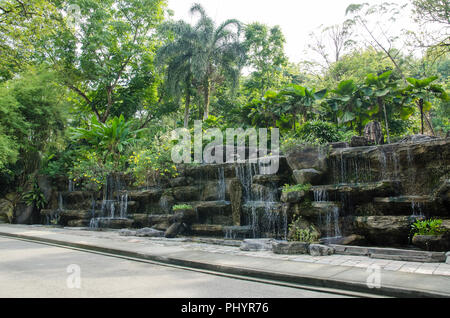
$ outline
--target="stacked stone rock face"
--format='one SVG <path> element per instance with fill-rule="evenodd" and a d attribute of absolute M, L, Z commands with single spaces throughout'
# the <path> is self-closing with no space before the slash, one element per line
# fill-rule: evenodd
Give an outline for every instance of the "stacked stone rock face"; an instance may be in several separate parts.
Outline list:
<path fill-rule="evenodd" d="M 110 189 L 107 197 L 104 192 L 76 191 L 58 182 L 48 194 L 50 203 L 48 209 L 41 211 L 43 223 L 59 224 L 65 226 L 90 226 L 112 228 L 150 228 L 165 231 L 176 223 L 182 223 L 185 235 L 200 235 L 233 238 L 250 238 L 261 237 L 286 239 L 289 224 L 295 216 L 301 216 L 305 225 L 314 227 L 326 242 L 380 246 L 404 246 L 411 243 L 410 230 L 411 221 L 420 216 L 444 219 L 444 227 L 450 228 L 450 139 L 413 140 L 409 139 L 399 143 L 377 146 L 349 147 L 344 143 L 337 143 L 322 147 L 300 147 L 280 158 L 280 169 L 276 175 L 260 175 L 257 165 L 248 163 L 239 164 L 201 165 L 180 167 L 180 177 L 143 189 L 136 189 L 131 186 L 132 182 L 122 182 L 120 187 Z M 312 184 L 309 190 L 282 194 L 282 187 L 286 184 Z M 195 213 L 189 217 L 173 211 L 173 205 L 186 204 L 192 206 Z"/>
<path fill-rule="evenodd" d="M 345 239 L 333 236 L 338 233 L 341 237 L 355 236 L 359 243 L 375 246 L 404 246 L 411 243 L 410 224 L 418 217 L 444 219 L 443 226 L 450 229 L 449 175 L 450 171 L 450 139 L 438 139 L 415 142 L 408 141 L 380 146 L 358 147 L 339 147 L 319 150 L 310 148 L 298 149 L 287 156 L 288 163 L 294 170 L 294 176 L 303 176 L 296 181 L 312 184 L 311 190 L 297 195 L 283 196 L 284 208 L 291 214 L 301 215 L 305 221 L 318 228 L 322 235 L 333 238 L 338 243 Z M 316 170 L 316 174 L 309 173 L 310 169 Z M 441 240 L 449 240 L 447 236 Z M 316 160 L 311 159 L 315 156 Z"/>

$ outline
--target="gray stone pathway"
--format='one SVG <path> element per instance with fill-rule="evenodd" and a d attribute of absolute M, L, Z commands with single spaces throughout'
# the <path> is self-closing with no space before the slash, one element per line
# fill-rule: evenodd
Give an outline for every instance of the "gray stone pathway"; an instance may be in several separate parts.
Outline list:
<path fill-rule="evenodd" d="M 104 238 L 117 241 L 141 244 L 151 244 L 155 246 L 175 246 L 184 248 L 188 250 L 196 250 L 205 252 L 235 255 L 241 255 L 262 258 L 285 260 L 302 263 L 311 263 L 335 265 L 364 268 L 371 266 L 379 266 L 380 269 L 429 275 L 435 275 L 450 276 L 450 264 L 442 263 L 430 263 L 410 262 L 380 259 L 374 259 L 366 256 L 336 255 L 315 257 L 310 255 L 283 255 L 275 254 L 270 251 L 261 251 L 253 252 L 241 251 L 239 247 L 193 242 L 191 238 L 179 238 L 173 239 L 124 236 L 119 236 L 117 231 L 92 231 L 80 229 L 67 229 L 38 226 L 27 227 L 32 231 L 37 231 L 42 230 L 81 236 Z"/>

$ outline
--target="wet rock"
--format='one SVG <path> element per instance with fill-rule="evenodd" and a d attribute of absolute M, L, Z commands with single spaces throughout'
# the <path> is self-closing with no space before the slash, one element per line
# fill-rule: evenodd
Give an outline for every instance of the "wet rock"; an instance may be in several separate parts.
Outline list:
<path fill-rule="evenodd" d="M 34 206 L 29 206 L 23 203 L 20 203 L 16 205 L 14 212 L 14 221 L 12 222 L 19 224 L 28 224 L 37 223 L 36 220 L 38 217 L 34 208 Z"/>
<path fill-rule="evenodd" d="M 240 250 L 245 251 L 268 251 L 272 250 L 272 245 L 274 241 L 273 239 L 245 239 L 242 243 L 240 247 Z"/>
<path fill-rule="evenodd" d="M 118 231 L 120 237 L 121 236 L 136 236 L 137 232 L 132 230 L 126 229 L 122 229 Z"/>
<path fill-rule="evenodd" d="M 53 190 L 51 181 L 48 176 L 40 175 L 37 178 L 37 182 L 39 186 L 39 187 L 43 194 L 47 202 L 49 202 L 51 199 Z"/>
<path fill-rule="evenodd" d="M 192 186 L 187 186 L 183 187 L 179 187 L 173 188 L 173 196 L 177 201 L 181 202 L 185 202 L 194 201 L 199 199 L 199 191 L 198 187 Z"/>
<path fill-rule="evenodd" d="M 194 209 L 184 209 L 182 210 L 176 210 L 173 218 L 174 222 L 181 222 L 190 224 L 197 220 L 197 214 Z"/>
<path fill-rule="evenodd" d="M 321 147 L 308 146 L 304 146 L 293 150 L 288 153 L 286 157 L 289 167 L 293 170 L 311 169 L 315 169 L 319 171 L 326 171 L 327 169 L 326 161 L 327 153 L 327 148 Z"/>
<path fill-rule="evenodd" d="M 429 251 L 446 251 L 450 250 L 450 236 L 448 235 L 417 235 L 413 237 L 412 242 L 414 245 L 424 250 Z"/>
<path fill-rule="evenodd" d="M 194 224 L 190 226 L 191 233 L 195 235 L 201 235 L 219 237 L 223 237 L 224 235 L 224 226 L 220 225 L 210 224 Z"/>
<path fill-rule="evenodd" d="M 294 170 L 293 172 L 293 176 L 297 184 L 310 184 L 315 185 L 320 183 L 322 175 L 323 174 L 315 169 L 303 169 L 301 170 Z"/>
<path fill-rule="evenodd" d="M 309 254 L 313 256 L 325 256 L 334 254 L 334 248 L 329 246 L 318 244 L 310 244 L 309 247 Z"/>
<path fill-rule="evenodd" d="M 164 236 L 164 232 L 153 228 L 143 228 L 136 231 L 135 235 L 139 237 L 162 237 Z"/>
<path fill-rule="evenodd" d="M 368 140 L 364 137 L 358 136 L 353 136 L 350 143 L 350 147 L 361 147 L 368 146 L 369 144 Z"/>
<path fill-rule="evenodd" d="M 131 201 L 136 201 L 140 203 L 144 206 L 146 204 L 153 202 L 158 202 L 160 199 L 162 194 L 162 190 L 158 189 L 148 189 L 150 190 L 138 191 L 129 191 L 128 194 L 128 200 Z"/>
<path fill-rule="evenodd" d="M 399 141 L 399 143 L 418 142 L 423 142 L 432 141 L 438 139 L 437 137 L 433 136 L 418 134 L 414 135 L 411 135 L 404 138 Z"/>
<path fill-rule="evenodd" d="M 346 142 L 332 142 L 334 143 L 329 143 L 329 145 L 330 145 L 332 149 L 343 148 L 348 148 L 349 146 L 350 145 Z"/>
<path fill-rule="evenodd" d="M 182 234 L 185 228 L 182 222 L 178 222 L 174 223 L 165 231 L 164 236 L 167 238 L 175 238 L 178 234 Z"/>
<path fill-rule="evenodd" d="M 365 242 L 365 237 L 360 235 L 355 234 L 351 234 L 353 235 L 346 236 L 339 239 L 337 241 L 335 244 L 346 245 L 357 245 L 364 244 Z"/>
<path fill-rule="evenodd" d="M 368 242 L 369 243 L 382 246 L 395 245 L 404 245 L 408 244 L 408 240 L 410 229 L 410 220 L 408 216 L 364 216 L 360 217 L 356 217 L 354 222 L 355 230 L 359 234 L 365 236 Z"/>
<path fill-rule="evenodd" d="M 306 192 L 304 191 L 293 191 L 289 192 L 283 192 L 281 196 L 281 202 L 283 202 L 287 203 L 287 202 L 291 203 L 295 203 L 303 201 L 303 200 L 306 196 Z"/>
<path fill-rule="evenodd" d="M 308 254 L 309 249 L 308 249 L 310 244 L 309 243 L 301 242 L 274 242 L 272 246 L 272 249 L 275 254 L 285 254 L 289 255 L 296 254 Z"/>
<path fill-rule="evenodd" d="M 14 206 L 13 202 L 7 199 L 0 199 L 0 220 L 4 222 L 8 222 L 8 223 L 12 222 L 12 221 L 14 214 Z"/>
<path fill-rule="evenodd" d="M 230 198 L 232 213 L 232 221 L 233 225 L 237 226 L 241 225 L 241 214 L 243 199 L 243 188 L 241 183 L 238 179 L 233 179 L 230 184 Z"/>

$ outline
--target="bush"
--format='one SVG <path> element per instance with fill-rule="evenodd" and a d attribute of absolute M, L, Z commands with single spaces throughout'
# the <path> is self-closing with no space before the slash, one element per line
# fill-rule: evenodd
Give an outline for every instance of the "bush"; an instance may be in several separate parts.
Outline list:
<path fill-rule="evenodd" d="M 417 220 L 414 224 L 413 222 L 412 227 L 411 229 L 414 234 L 414 236 L 419 235 L 437 235 L 444 234 L 447 230 L 441 227 L 442 223 L 442 220 L 438 219 L 430 219 L 428 220 Z"/>
<path fill-rule="evenodd" d="M 339 131 L 337 127 L 331 123 L 323 121 L 316 120 L 304 124 L 297 130 L 297 134 L 300 138 L 306 142 L 318 144 L 324 144 L 332 142 L 336 142 L 340 141 L 342 136 Z"/>
<path fill-rule="evenodd" d="M 288 185 L 287 184 L 283 187 L 282 191 L 283 193 L 287 193 L 301 191 L 308 191 L 311 189 L 312 185 L 310 184 L 306 184 Z"/>
<path fill-rule="evenodd" d="M 185 204 L 179 204 L 181 205 L 177 205 L 173 206 L 172 210 L 174 211 L 181 210 L 191 210 L 193 207 L 191 205 Z"/>
<path fill-rule="evenodd" d="M 292 222 L 289 226 L 289 240 L 292 241 L 302 242 L 309 243 L 314 243 L 319 241 L 320 235 L 315 228 L 311 225 L 308 227 L 302 226 L 302 222 L 303 220 L 300 216 Z"/>

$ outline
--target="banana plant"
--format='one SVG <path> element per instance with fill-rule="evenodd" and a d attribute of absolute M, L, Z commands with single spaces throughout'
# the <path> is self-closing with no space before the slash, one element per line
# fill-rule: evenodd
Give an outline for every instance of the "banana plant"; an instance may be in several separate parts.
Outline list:
<path fill-rule="evenodd" d="M 387 71 L 379 75 L 373 74 L 367 74 L 366 81 L 365 94 L 371 97 L 375 106 L 374 110 L 378 113 L 381 109 L 383 110 L 386 130 L 387 138 L 387 142 L 390 143 L 390 134 L 389 130 L 388 117 L 386 107 L 386 101 L 388 100 L 393 103 L 392 97 L 397 94 L 398 85 L 397 82 L 391 79 L 392 71 Z"/>
<path fill-rule="evenodd" d="M 434 97 L 445 101 L 449 101 L 449 95 L 441 85 L 431 84 L 439 78 L 436 76 L 426 78 L 421 79 L 411 78 L 407 78 L 409 85 L 402 90 L 402 94 L 405 99 L 409 102 L 415 103 L 418 108 L 420 112 L 421 118 L 421 133 L 424 134 L 424 118 L 426 119 L 429 126 L 434 136 L 434 131 L 431 124 L 426 116 L 426 112 L 430 112 L 432 105 L 429 100 Z"/>
<path fill-rule="evenodd" d="M 370 117 L 375 111 L 370 103 L 370 92 L 368 89 L 356 84 L 353 80 L 344 80 L 338 84 L 338 87 L 331 92 L 335 95 L 334 96 L 326 100 L 331 109 L 337 112 L 338 122 L 356 129 L 361 136 L 363 128 L 370 120 Z"/>
<path fill-rule="evenodd" d="M 315 101 L 324 98 L 327 93 L 326 89 L 317 92 L 313 89 L 294 84 L 291 84 L 284 88 L 279 92 L 279 96 L 285 97 L 285 105 L 284 109 L 287 113 L 292 115 L 293 125 L 293 129 L 295 132 L 297 119 L 297 114 L 301 114 L 303 121 L 303 123 L 307 121 L 308 117 L 308 112 L 311 111 Z"/>
<path fill-rule="evenodd" d="M 122 114 L 120 117 L 116 117 L 105 123 L 100 122 L 95 116 L 92 116 L 88 129 L 82 128 L 74 128 L 72 131 L 72 139 L 80 141 L 85 141 L 90 145 L 99 149 L 103 154 L 104 162 L 106 162 L 107 158 L 111 156 L 113 160 L 117 163 L 125 149 L 131 145 L 136 139 L 139 133 L 146 129 L 133 130 L 132 125 L 132 121 L 126 121 Z"/>

